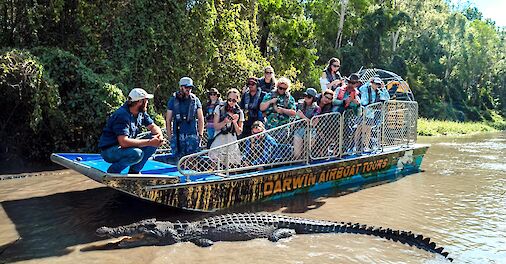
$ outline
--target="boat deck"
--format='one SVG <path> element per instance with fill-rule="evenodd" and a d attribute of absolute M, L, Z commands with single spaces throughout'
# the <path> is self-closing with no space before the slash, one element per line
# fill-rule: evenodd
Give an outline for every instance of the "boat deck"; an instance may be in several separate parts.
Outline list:
<path fill-rule="evenodd" d="M 187 176 L 178 171 L 177 165 L 170 164 L 152 159 L 148 160 L 139 175 L 127 174 L 129 168 L 127 168 L 119 174 L 108 174 L 107 170 L 111 164 L 103 160 L 100 154 L 72 153 L 56 153 L 52 155 L 52 159 L 56 162 L 66 167 L 77 170 L 79 168 L 89 170 L 84 174 L 98 181 L 102 182 L 102 177 L 119 178 L 148 178 L 167 179 L 165 178 L 177 179 L 177 183 L 196 182 L 222 180 L 226 178 L 243 177 L 247 177 L 261 174 L 295 170 L 312 166 L 317 166 L 325 163 L 338 162 L 342 162 L 366 156 L 378 154 L 385 154 L 403 149 L 398 147 L 385 149 L 379 153 L 363 153 L 343 156 L 342 158 L 332 158 L 324 160 L 312 160 L 309 164 L 303 163 L 290 164 L 282 166 L 267 167 L 263 170 L 253 170 L 227 175 L 219 173 L 213 173 L 193 175 Z"/>

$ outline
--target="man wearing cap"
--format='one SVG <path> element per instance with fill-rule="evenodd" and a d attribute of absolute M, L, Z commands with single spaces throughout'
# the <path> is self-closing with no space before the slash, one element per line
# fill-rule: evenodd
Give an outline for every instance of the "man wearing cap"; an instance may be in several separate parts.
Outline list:
<path fill-rule="evenodd" d="M 342 112 L 349 109 L 353 109 L 356 114 L 358 109 L 360 105 L 360 101 L 359 92 L 356 88 L 360 86 L 360 77 L 354 73 L 350 75 L 350 76 L 346 78 L 347 82 L 347 85 L 340 88 L 338 93 L 337 98 L 340 104 L 339 111 Z"/>
<path fill-rule="evenodd" d="M 247 81 L 247 88 L 246 88 L 239 105 L 240 107 L 244 111 L 245 121 L 243 125 L 243 131 L 240 138 L 243 138 L 251 135 L 252 124 L 256 121 L 263 121 L 263 115 L 260 110 L 260 106 L 266 93 L 260 89 L 257 85 L 257 78 L 253 77 L 249 77 Z"/>
<path fill-rule="evenodd" d="M 147 161 L 156 151 L 157 147 L 163 144 L 164 140 L 161 129 L 156 125 L 147 113 L 147 108 L 148 100 L 154 97 L 141 88 L 135 88 L 129 94 L 128 101 L 110 116 L 100 138 L 99 147 L 101 150 L 101 155 L 106 162 L 112 163 L 106 172 L 111 173 L 119 173 L 124 169 L 130 166 L 128 174 L 138 174 L 141 170 Z M 135 139 L 141 130 L 141 126 L 145 126 L 151 131 L 152 135 L 150 139 Z"/>
<path fill-rule="evenodd" d="M 367 107 L 365 106 L 372 104 L 380 102 L 388 101 L 390 98 L 388 91 L 384 88 L 384 84 L 378 75 L 371 79 L 371 81 L 361 86 L 359 89 L 361 101 L 361 105 L 366 107 L 365 115 L 365 122 L 362 122 L 361 128 L 364 134 L 364 138 L 365 150 L 372 150 L 379 147 L 377 138 L 382 120 L 381 111 L 382 108 L 378 106 Z M 371 140 L 371 134 L 373 134 L 373 138 Z M 375 133 L 372 133 L 374 129 Z"/>
<path fill-rule="evenodd" d="M 201 102 L 191 91 L 194 87 L 192 78 L 187 77 L 182 77 L 179 82 L 180 90 L 174 94 L 174 96 L 170 98 L 167 104 L 166 123 L 167 134 L 171 142 L 172 153 L 179 159 L 183 156 L 200 151 L 200 140 L 203 136 L 204 126 L 204 117 Z"/>
<path fill-rule="evenodd" d="M 371 79 L 371 81 L 359 87 L 361 105 L 366 106 L 378 102 L 388 101 L 390 98 L 388 91 L 384 88 L 384 84 L 381 79 L 377 75 Z"/>

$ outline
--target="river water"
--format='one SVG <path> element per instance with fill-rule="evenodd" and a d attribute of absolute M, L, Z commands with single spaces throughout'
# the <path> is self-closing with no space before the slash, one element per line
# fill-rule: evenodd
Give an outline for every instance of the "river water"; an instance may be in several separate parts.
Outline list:
<path fill-rule="evenodd" d="M 69 170 L 43 172 L 37 176 L 0 181 L 0 262 L 41 263 L 264 263 L 449 263 L 441 257 L 422 250 L 379 238 L 362 235 L 340 234 L 300 235 L 274 243 L 261 239 L 243 242 L 219 242 L 208 248 L 200 248 L 190 243 L 184 243 L 168 246 L 154 246 L 115 250 L 98 250 L 100 246 L 116 240 L 103 240 L 94 235 L 94 230 L 103 225 L 114 226 L 154 217 L 165 220 L 189 220 L 200 218 L 203 214 L 185 212 L 138 200 L 113 190 L 103 187 L 84 176 Z M 460 137 L 418 138 L 420 143 L 428 143 L 432 145 L 422 164 L 423 172 L 402 178 L 398 181 L 351 193 L 313 200 L 303 197 L 277 204 L 264 204 L 240 210 L 246 211 L 272 212 L 307 218 L 357 222 L 364 224 L 408 230 L 428 236 L 440 246 L 444 246 L 457 263 L 506 263 L 506 132 Z"/>

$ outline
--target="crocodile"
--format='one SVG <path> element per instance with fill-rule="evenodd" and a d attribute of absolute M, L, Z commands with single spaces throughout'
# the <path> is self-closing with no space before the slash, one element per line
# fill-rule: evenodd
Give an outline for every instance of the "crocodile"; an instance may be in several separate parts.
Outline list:
<path fill-rule="evenodd" d="M 437 247 L 435 242 L 430 242 L 430 238 L 415 234 L 409 231 L 395 230 L 387 228 L 369 226 L 357 223 L 350 223 L 307 219 L 276 214 L 237 213 L 215 216 L 192 222 L 180 222 L 158 221 L 154 219 L 149 219 L 118 227 L 101 227 L 96 230 L 96 234 L 101 237 L 124 238 L 117 243 L 120 248 L 153 245 L 169 245 L 181 242 L 191 242 L 198 246 L 207 247 L 218 241 L 244 241 L 259 238 L 266 238 L 274 242 L 296 234 L 333 233 L 347 233 L 371 235 L 406 244 L 443 256 L 448 260 L 453 261 L 443 247 Z"/>

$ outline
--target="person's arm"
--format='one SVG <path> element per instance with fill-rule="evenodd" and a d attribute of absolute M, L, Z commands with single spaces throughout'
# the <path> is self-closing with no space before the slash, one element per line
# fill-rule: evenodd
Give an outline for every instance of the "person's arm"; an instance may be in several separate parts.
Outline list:
<path fill-rule="evenodd" d="M 390 99 L 390 95 L 388 91 L 384 86 L 382 83 L 382 86 L 380 90 L 380 100 L 384 101 L 388 101 Z"/>
<path fill-rule="evenodd" d="M 222 121 L 220 123 L 220 106 L 218 106 L 215 108 L 214 117 L 214 125 L 215 131 L 219 131 L 220 130 L 228 123 L 230 123 L 230 121 L 227 117 Z"/>
<path fill-rule="evenodd" d="M 204 125 L 204 117 L 203 113 L 202 108 L 198 108 L 197 110 L 198 128 L 198 133 L 201 138 L 203 137 Z"/>
<path fill-rule="evenodd" d="M 158 135 L 162 136 L 163 139 L 163 135 L 162 131 L 159 126 L 154 123 L 151 123 L 153 124 L 147 126 L 147 127 L 151 132 L 154 135 Z"/>
<path fill-rule="evenodd" d="M 301 111 L 300 109 L 296 111 L 296 114 L 299 118 L 304 119 L 308 119 L 302 111 L 302 109 Z"/>
<path fill-rule="evenodd" d="M 326 77 L 326 73 L 324 72 L 322 72 L 322 74 L 320 78 L 320 84 L 322 92 L 322 94 L 328 89 L 329 89 L 328 85 L 331 83 L 328 81 Z"/>
<path fill-rule="evenodd" d="M 269 107 L 271 104 L 275 104 L 277 102 L 277 98 L 272 98 L 272 100 L 269 96 L 268 99 L 269 100 L 264 100 L 260 105 L 260 110 L 262 111 L 266 111 Z"/>
<path fill-rule="evenodd" d="M 173 114 L 172 110 L 167 110 L 166 113 L 166 118 L 165 116 L 166 122 L 166 131 L 169 142 L 172 137 L 172 118 Z"/>
<path fill-rule="evenodd" d="M 118 142 L 121 147 L 122 148 L 137 147 L 141 147 L 150 146 L 157 147 L 161 145 L 163 141 L 158 137 L 154 137 L 150 139 L 139 139 L 129 138 L 128 136 L 124 135 L 119 135 L 118 137 L 117 135 Z"/>
<path fill-rule="evenodd" d="M 244 117 L 243 111 L 240 111 L 239 114 L 234 114 L 232 122 L 233 123 L 236 134 L 237 135 L 238 135 L 242 134 L 243 128 L 243 123 L 245 118 Z"/>
<path fill-rule="evenodd" d="M 242 134 L 243 128 L 243 122 L 241 121 L 235 121 L 234 119 L 233 123 L 236 134 L 237 135 L 238 135 Z"/>
<path fill-rule="evenodd" d="M 289 108 L 286 108 L 278 107 L 276 111 L 281 114 L 283 114 L 289 116 L 295 116 L 296 114 L 296 110 L 295 99 L 291 96 L 287 99 L 289 100 L 288 107 Z"/>

